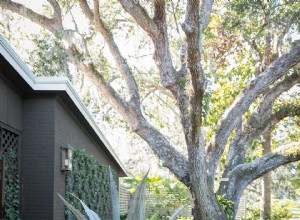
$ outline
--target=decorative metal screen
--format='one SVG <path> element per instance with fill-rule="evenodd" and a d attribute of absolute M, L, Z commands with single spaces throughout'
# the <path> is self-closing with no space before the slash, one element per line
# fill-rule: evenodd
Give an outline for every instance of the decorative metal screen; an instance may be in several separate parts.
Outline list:
<path fill-rule="evenodd" d="M 18 219 L 19 211 L 19 177 L 18 172 L 19 174 L 18 161 L 18 147 L 19 135 L 7 129 L 0 127 L 0 147 L 1 145 L 0 152 L 0 190 L 1 196 L 0 194 L 1 215 L 1 219 Z"/>

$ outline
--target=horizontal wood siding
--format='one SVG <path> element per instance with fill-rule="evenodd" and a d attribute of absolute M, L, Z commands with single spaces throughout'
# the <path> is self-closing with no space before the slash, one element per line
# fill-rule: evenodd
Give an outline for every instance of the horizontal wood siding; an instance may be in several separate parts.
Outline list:
<path fill-rule="evenodd" d="M 112 163 L 109 159 L 101 149 L 104 148 L 104 145 L 99 145 L 89 134 L 70 110 L 62 101 L 59 97 L 57 97 L 55 107 L 55 172 L 55 192 L 59 193 L 64 195 L 65 191 L 65 173 L 70 171 L 60 171 L 61 161 L 60 147 L 65 147 L 69 145 L 77 149 L 83 149 L 90 155 L 97 159 L 101 164 L 105 165 L 109 165 L 116 170 L 115 166 Z M 64 207 L 58 196 L 54 196 L 54 220 L 60 220 L 64 219 Z"/>
<path fill-rule="evenodd" d="M 23 117 L 23 130 L 21 140 L 21 145 L 20 149 L 21 155 L 21 220 L 48 220 L 53 219 L 54 170 L 54 97 L 32 97 L 32 98 L 24 100 Z"/>
<path fill-rule="evenodd" d="M 22 101 L 21 94 L 17 89 L 12 86 L 10 82 L 6 80 L 2 74 L 1 69 L 0 70 L 0 121 L 5 124 L 11 127 L 20 131 L 22 128 Z"/>

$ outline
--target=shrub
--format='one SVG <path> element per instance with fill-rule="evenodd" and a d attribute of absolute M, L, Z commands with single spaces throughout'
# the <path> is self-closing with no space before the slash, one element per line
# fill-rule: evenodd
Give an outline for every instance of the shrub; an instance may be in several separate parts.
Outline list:
<path fill-rule="evenodd" d="M 288 219 L 292 217 L 293 216 L 289 213 L 289 209 L 295 207 L 295 204 L 292 202 L 288 200 L 283 201 L 275 199 L 272 201 L 271 212 L 271 219 L 273 220 L 277 220 Z M 259 205 L 255 205 L 257 206 L 250 206 L 247 211 L 248 211 L 247 218 L 244 219 L 246 220 L 255 220 L 260 218 L 260 210 Z"/>

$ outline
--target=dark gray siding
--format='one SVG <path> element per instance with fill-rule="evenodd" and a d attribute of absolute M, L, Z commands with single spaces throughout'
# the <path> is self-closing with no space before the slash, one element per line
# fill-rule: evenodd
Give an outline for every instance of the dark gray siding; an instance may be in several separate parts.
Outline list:
<path fill-rule="evenodd" d="M 23 107 L 23 128 L 20 153 L 21 151 L 21 220 L 47 220 L 53 219 L 54 174 L 54 122 L 55 98 L 44 96 L 42 97 L 32 97 L 24 100 Z"/>
<path fill-rule="evenodd" d="M 101 163 L 105 165 L 110 164 L 112 168 L 121 175 L 125 175 L 123 171 L 109 152 L 105 147 L 89 123 L 84 117 L 73 101 L 72 97 L 65 91 L 38 91 L 33 89 L 28 81 L 31 76 L 27 79 L 19 72 L 0 54 L 0 121 L 3 126 L 8 126 L 17 130 L 21 137 L 20 150 L 20 211 L 22 220 L 60 220 L 64 219 L 64 207 L 62 203 L 58 198 L 57 193 L 64 195 L 65 187 L 65 173 L 60 170 L 60 147 L 70 145 L 76 148 L 85 149 L 88 154 L 92 155 Z M 36 83 L 33 79 L 32 83 Z"/>
<path fill-rule="evenodd" d="M 65 179 L 64 172 L 60 171 L 61 160 L 60 149 L 61 147 L 65 147 L 69 145 L 77 149 L 84 149 L 90 155 L 97 159 L 100 163 L 105 165 L 109 165 L 116 170 L 115 166 L 112 163 L 105 155 L 105 154 L 101 149 L 101 147 L 104 148 L 104 145 L 101 146 L 95 142 L 95 141 L 89 134 L 65 104 L 61 100 L 58 96 L 55 107 L 55 166 L 54 171 L 55 175 L 54 188 L 54 192 L 64 195 L 65 185 Z M 55 220 L 59 220 L 63 219 L 64 207 L 62 203 L 59 198 L 55 195 L 54 210 L 55 210 L 54 217 Z"/>
<path fill-rule="evenodd" d="M 22 101 L 21 94 L 18 90 L 18 89 L 13 87 L 10 83 L 10 82 L 6 80 L 2 74 L 2 72 L 0 72 L 0 121 L 9 126 L 20 131 L 22 128 Z M 0 71 L 2 71 L 1 68 Z"/>

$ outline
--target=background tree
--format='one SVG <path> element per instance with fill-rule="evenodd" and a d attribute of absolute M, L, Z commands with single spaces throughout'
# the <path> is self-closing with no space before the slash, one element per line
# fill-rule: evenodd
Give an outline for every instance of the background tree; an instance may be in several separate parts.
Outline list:
<path fill-rule="evenodd" d="M 242 22 L 247 25 L 245 30 L 238 25 L 240 34 L 257 54 L 255 59 L 257 71 L 257 75 L 262 70 L 263 70 L 282 52 L 281 50 L 285 47 L 280 47 L 277 45 L 285 43 L 283 39 L 288 29 L 293 29 L 292 23 L 298 21 L 299 10 L 294 11 L 290 9 L 291 5 L 287 5 L 281 8 L 280 2 L 275 1 L 268 4 L 261 2 L 246 4 L 242 2 L 233 2 L 230 6 L 234 9 L 231 13 L 231 17 L 233 15 L 238 18 L 233 22 L 238 23 Z M 260 219 L 271 219 L 271 173 L 268 173 L 263 176 L 262 181 L 261 214 Z M 262 153 L 263 155 L 271 152 L 272 126 L 263 132 L 261 144 L 263 149 Z M 271 115 L 272 111 L 273 102 L 261 103 L 258 111 L 262 113 Z M 249 27 L 253 27 L 253 23 L 257 23 L 261 19 L 262 27 L 259 27 L 259 31 L 253 36 L 249 31 Z M 259 18 L 254 20 L 245 18 L 251 14 L 255 14 L 260 16 Z M 280 22 L 286 19 L 285 15 L 290 12 L 291 14 L 289 23 Z M 265 103 L 268 106 L 264 106 Z"/>
<path fill-rule="evenodd" d="M 9 0 L 1 0 L 0 4 L 1 8 L 27 18 L 44 29 L 58 40 L 63 42 L 70 66 L 92 82 L 99 97 L 104 98 L 123 119 L 129 125 L 131 130 L 147 142 L 164 167 L 168 168 L 182 183 L 189 187 L 194 200 L 195 219 L 226 219 L 225 214 L 218 204 L 215 193 L 233 201 L 235 211 L 246 186 L 256 179 L 280 166 L 300 159 L 299 139 L 291 143 L 283 143 L 276 149 L 253 160 L 248 158 L 249 150 L 261 135 L 269 131 L 273 132 L 277 124 L 287 118 L 295 122 L 294 117 L 299 115 L 299 96 L 291 96 L 286 100 L 286 92 L 291 92 L 300 81 L 299 68 L 300 54 L 298 13 L 300 5 L 295 1 L 274 1 L 270 2 L 237 0 L 230 3 L 216 2 L 213 7 L 213 0 L 193 1 L 166 1 L 162 0 L 144 1 L 123 0 L 107 2 L 79 0 L 69 1 L 46 0 L 41 10 L 35 10 L 25 1 L 16 2 Z M 163 91 L 175 114 L 174 121 L 179 121 L 182 126 L 170 136 L 150 118 L 153 109 L 142 100 L 150 92 L 148 80 L 159 76 L 160 84 L 154 89 Z M 142 36 L 129 41 L 131 47 L 135 41 L 142 42 L 135 52 L 148 50 L 153 56 L 156 67 L 145 68 L 145 62 L 137 61 L 130 56 L 131 51 L 125 48 L 120 39 L 128 39 L 138 34 Z M 222 176 L 230 179 L 215 185 L 215 177 Z M 184 138 L 176 144 L 172 142 L 172 138 L 179 134 Z M 270 37 L 273 46 L 267 47 Z M 184 21 L 179 25 L 180 17 L 184 17 Z M 181 150 L 186 147 L 187 155 Z M 56 65 L 64 65 L 59 61 Z M 149 62 L 149 58 L 142 61 Z"/>

